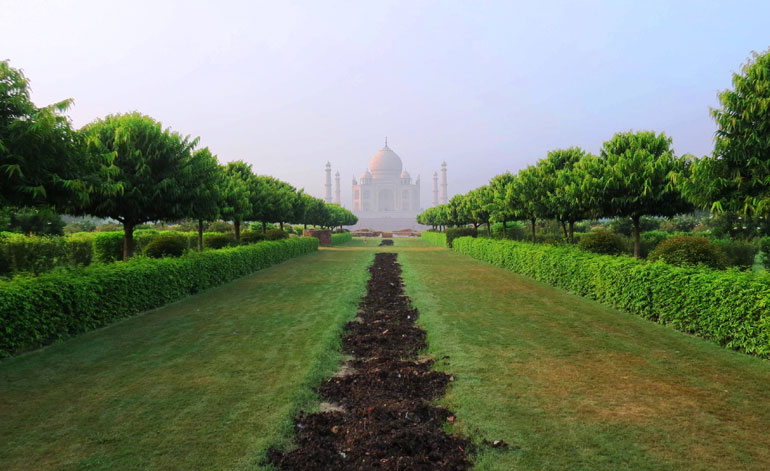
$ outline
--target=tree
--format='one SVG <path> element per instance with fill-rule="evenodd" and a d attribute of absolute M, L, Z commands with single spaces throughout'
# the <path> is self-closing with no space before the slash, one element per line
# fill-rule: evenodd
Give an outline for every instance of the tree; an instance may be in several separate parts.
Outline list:
<path fill-rule="evenodd" d="M 528 166 L 527 168 L 520 171 L 506 196 L 509 206 L 514 208 L 514 215 L 519 219 L 524 219 L 531 222 L 532 239 L 533 243 L 536 242 L 536 220 L 539 218 L 546 218 L 550 216 L 547 204 L 547 190 L 541 184 L 541 177 L 542 173 L 538 167 L 534 166 Z"/>
<path fill-rule="evenodd" d="M 487 228 L 487 232 L 491 235 L 490 219 L 491 215 L 489 208 L 491 203 L 493 202 L 493 193 L 489 186 L 485 185 L 474 190 L 468 193 L 465 202 L 475 227 L 482 224 L 486 224 Z"/>
<path fill-rule="evenodd" d="M 770 50 L 761 54 L 754 53 L 752 58 L 743 67 L 741 73 L 732 74 L 733 89 L 726 90 L 719 94 L 720 107 L 712 110 L 712 116 L 716 121 L 717 129 L 713 156 L 700 159 L 694 163 L 691 177 L 684 180 L 684 191 L 689 200 L 698 206 L 718 212 L 730 211 L 750 217 L 754 214 L 766 216 L 770 213 Z"/>
<path fill-rule="evenodd" d="M 544 180 L 543 184 L 546 188 L 547 194 L 547 206 L 552 215 L 561 223 L 565 235 L 570 242 L 574 242 L 574 223 L 589 216 L 590 204 L 582 187 L 580 173 L 576 170 L 576 166 L 587 153 L 577 146 L 571 148 L 551 151 L 546 158 L 539 163 L 543 174 Z"/>
<path fill-rule="evenodd" d="M 97 171 L 92 175 L 98 182 L 89 200 L 80 206 L 79 211 L 83 214 L 112 218 L 122 223 L 124 230 L 124 261 L 131 257 L 134 249 L 133 232 L 136 226 L 145 222 L 169 219 L 178 219 L 187 215 L 188 205 L 187 195 L 195 190 L 199 182 L 195 181 L 192 151 L 198 141 L 163 128 L 161 124 L 148 116 L 135 113 L 110 115 L 85 126 L 82 131 L 86 141 L 89 163 Z"/>
<path fill-rule="evenodd" d="M 68 118 L 62 114 L 72 105 L 72 99 L 64 100 L 42 108 L 37 107 L 30 101 L 28 80 L 21 71 L 10 67 L 8 61 L 0 61 L 0 206 L 40 206 L 53 205 L 61 208 L 79 205 L 88 198 L 89 186 L 80 176 L 87 174 L 85 156 L 82 137 L 72 129 Z"/>
<path fill-rule="evenodd" d="M 689 175 L 689 160 L 675 157 L 671 145 L 671 139 L 662 133 L 644 131 L 619 133 L 603 144 L 600 156 L 596 163 L 601 174 L 600 184 L 602 188 L 601 205 L 604 210 L 603 216 L 630 217 L 633 223 L 634 256 L 639 258 L 640 240 L 640 216 L 671 216 L 689 211 L 691 207 L 682 197 L 680 188 L 674 184 L 674 178 L 678 175 Z"/>
<path fill-rule="evenodd" d="M 256 177 L 251 170 L 251 165 L 239 160 L 239 161 L 228 162 L 226 166 L 222 170 L 224 174 L 224 185 L 222 189 L 223 201 L 223 206 L 221 209 L 221 216 L 227 220 L 232 220 L 234 229 L 236 242 L 240 241 L 240 228 L 242 223 L 254 214 L 254 205 L 259 184 Z"/>
<path fill-rule="evenodd" d="M 191 164 L 191 171 L 193 180 L 198 182 L 197 186 L 187 194 L 187 207 L 185 211 L 186 215 L 197 220 L 198 239 L 197 244 L 199 252 L 203 250 L 203 222 L 217 219 L 223 202 L 222 190 L 225 176 L 217 160 L 216 156 L 212 155 L 208 148 L 198 149 L 193 154 Z"/>
<path fill-rule="evenodd" d="M 487 205 L 486 209 L 490 215 L 490 219 L 495 222 L 501 222 L 503 226 L 503 237 L 507 239 L 507 222 L 513 220 L 515 212 L 515 206 L 509 194 L 512 190 L 516 178 L 509 171 L 491 178 L 489 185 L 491 196 L 491 200 Z"/>

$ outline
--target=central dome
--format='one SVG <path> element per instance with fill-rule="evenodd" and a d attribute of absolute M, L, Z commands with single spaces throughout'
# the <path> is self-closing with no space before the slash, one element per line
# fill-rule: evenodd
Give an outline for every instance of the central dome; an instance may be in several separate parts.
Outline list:
<path fill-rule="evenodd" d="M 386 143 L 384 148 L 374 155 L 370 161 L 369 167 L 374 179 L 388 179 L 386 178 L 398 179 L 403 167 L 402 162 L 399 156 L 389 148 Z"/>

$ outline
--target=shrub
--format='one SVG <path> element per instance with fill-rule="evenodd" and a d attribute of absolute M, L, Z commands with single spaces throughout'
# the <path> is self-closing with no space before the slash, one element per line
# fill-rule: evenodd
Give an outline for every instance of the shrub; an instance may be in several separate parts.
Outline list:
<path fill-rule="evenodd" d="M 316 238 L 302 238 L 264 243 L 215 251 L 195 252 L 179 258 L 152 259 L 141 257 L 123 263 L 94 265 L 72 273 L 48 273 L 36 278 L 23 277 L 0 283 L 0 357 L 47 344 L 55 340 L 94 329 L 112 322 L 165 304 L 256 271 L 287 259 L 315 251 L 319 245 Z"/>
<path fill-rule="evenodd" d="M 766 269 L 770 270 L 770 236 L 766 236 L 761 239 L 760 244 L 760 248 L 762 252 L 763 256 L 763 264 Z"/>
<path fill-rule="evenodd" d="M 477 237 L 478 233 L 477 229 L 473 228 L 465 227 L 454 227 L 450 228 L 447 228 L 445 232 L 446 236 L 446 243 L 447 247 L 452 247 L 452 243 L 455 238 L 464 237 L 464 236 Z"/>
<path fill-rule="evenodd" d="M 653 231 L 648 231 L 640 234 L 640 256 L 645 259 L 658 245 L 662 241 L 667 239 L 672 236 L 667 232 L 660 230 Z"/>
<path fill-rule="evenodd" d="M 421 233 L 421 239 L 432 245 L 442 247 L 447 247 L 447 238 L 445 233 L 433 231 L 425 231 Z"/>
<path fill-rule="evenodd" d="M 556 247 L 466 237 L 454 240 L 454 250 L 512 271 L 550 284 L 660 323 L 713 340 L 726 347 L 768 358 L 770 354 L 770 315 L 766 300 L 770 298 L 770 274 L 733 271 L 720 271 L 707 268 L 681 267 L 624 257 L 596 255 L 569 247 Z"/>
<path fill-rule="evenodd" d="M 755 258 L 759 248 L 757 244 L 743 241 L 738 241 L 727 239 L 712 239 L 711 242 L 721 248 L 726 255 L 727 259 L 727 266 L 733 267 L 737 267 L 743 270 L 749 269 L 753 266 Z"/>
<path fill-rule="evenodd" d="M 694 236 L 690 237 L 686 236 L 676 236 L 661 242 L 649 256 L 649 260 L 661 260 L 667 263 L 678 266 L 694 266 L 702 264 L 715 269 L 721 269 L 727 266 L 728 261 L 727 256 L 723 250 L 718 246 L 710 242 L 707 238 Z"/>
<path fill-rule="evenodd" d="M 221 233 L 214 232 L 210 233 L 205 233 L 203 241 L 205 248 L 214 249 L 220 249 L 231 246 L 235 245 L 234 233 Z"/>
<path fill-rule="evenodd" d="M 517 221 L 509 221 L 506 226 L 507 239 L 512 240 L 524 240 L 531 236 L 523 224 Z M 500 222 L 491 225 L 492 237 L 496 239 L 503 239 L 503 224 Z"/>
<path fill-rule="evenodd" d="M 95 234 L 93 240 L 93 259 L 100 262 L 113 262 L 118 260 L 122 260 L 123 254 L 123 231 L 119 232 L 100 232 Z"/>
<path fill-rule="evenodd" d="M 632 235 L 633 231 L 633 223 L 631 218 L 627 217 L 618 217 L 609 222 L 608 226 L 609 230 L 615 233 L 624 235 L 628 237 Z M 661 220 L 657 218 L 649 216 L 642 216 L 640 219 L 640 232 L 645 232 L 658 230 L 660 228 Z"/>
<path fill-rule="evenodd" d="M 212 232 L 225 233 L 234 232 L 234 226 L 230 223 L 222 221 L 214 221 L 209 224 L 207 231 Z"/>
<path fill-rule="evenodd" d="M 349 232 L 344 232 L 342 233 L 336 233 L 332 234 L 331 239 L 332 246 L 339 245 L 352 241 L 352 234 Z"/>
<path fill-rule="evenodd" d="M 285 232 L 279 229 L 268 229 L 264 234 L 265 240 L 271 241 L 275 240 L 279 240 L 288 238 L 288 233 Z"/>
<path fill-rule="evenodd" d="M 90 265 L 93 259 L 93 234 L 89 233 L 76 233 L 64 237 L 66 249 L 65 249 L 68 265 L 77 266 L 86 266 Z"/>
<path fill-rule="evenodd" d="M 265 236 L 262 232 L 251 230 L 241 232 L 240 237 L 240 244 L 245 245 L 257 243 L 265 240 Z"/>
<path fill-rule="evenodd" d="M 577 244 L 579 248 L 586 251 L 600 254 L 613 255 L 619 255 L 627 252 L 627 244 L 626 239 L 619 235 L 608 231 L 599 231 L 582 236 Z"/>
<path fill-rule="evenodd" d="M 143 254 L 151 258 L 160 258 L 169 256 L 174 257 L 178 257 L 182 255 L 187 248 L 187 244 L 185 238 L 182 236 L 174 234 L 164 234 L 155 238 L 144 247 Z"/>

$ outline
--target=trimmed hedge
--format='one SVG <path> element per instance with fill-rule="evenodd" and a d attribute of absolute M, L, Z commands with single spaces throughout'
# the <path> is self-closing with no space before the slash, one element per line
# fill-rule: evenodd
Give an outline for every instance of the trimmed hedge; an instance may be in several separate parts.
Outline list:
<path fill-rule="evenodd" d="M 474 237 L 478 237 L 478 230 L 474 228 L 468 227 L 453 227 L 451 228 L 447 228 L 445 232 L 446 236 L 446 245 L 450 248 L 452 248 L 452 243 L 454 239 L 466 236 Z"/>
<path fill-rule="evenodd" d="M 336 233 L 331 235 L 331 242 L 332 246 L 344 244 L 348 242 L 352 241 L 352 234 L 348 232 L 342 233 Z"/>
<path fill-rule="evenodd" d="M 76 272 L 45 274 L 36 278 L 20 278 L 0 284 L 0 358 L 47 344 L 56 340 L 101 327 L 118 319 L 125 318 L 232 280 L 288 259 L 315 251 L 318 246 L 318 239 L 304 237 L 212 251 L 194 252 L 180 258 L 134 259 L 124 263 L 91 266 Z"/>
<path fill-rule="evenodd" d="M 429 231 L 425 231 L 421 233 L 421 239 L 427 242 L 432 245 L 442 247 L 447 247 L 447 238 L 445 233 L 439 232 Z"/>
<path fill-rule="evenodd" d="M 82 234 L 78 233 L 65 236 L 30 236 L 13 233 L 5 233 L 0 240 L 0 274 L 9 274 L 23 272 L 38 274 L 52 269 L 58 266 L 85 266 L 90 264 L 92 259 L 92 234 Z"/>
<path fill-rule="evenodd" d="M 557 247 L 467 237 L 454 240 L 454 251 L 486 261 L 516 273 L 536 279 L 643 317 L 717 342 L 726 347 L 770 359 L 770 275 L 731 270 L 722 271 L 705 268 L 682 268 L 660 262 L 654 263 L 632 258 L 592 254 L 569 247 Z"/>

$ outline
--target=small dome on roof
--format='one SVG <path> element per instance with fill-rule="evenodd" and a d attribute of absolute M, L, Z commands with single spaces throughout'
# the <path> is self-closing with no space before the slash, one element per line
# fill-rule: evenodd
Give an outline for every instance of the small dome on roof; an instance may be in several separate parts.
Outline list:
<path fill-rule="evenodd" d="M 404 169 L 400 176 L 401 179 L 409 179 L 410 177 L 410 176 L 406 169 Z"/>
<path fill-rule="evenodd" d="M 361 176 L 360 178 L 363 179 L 372 178 L 372 174 L 368 171 L 370 170 L 366 170 Z"/>

